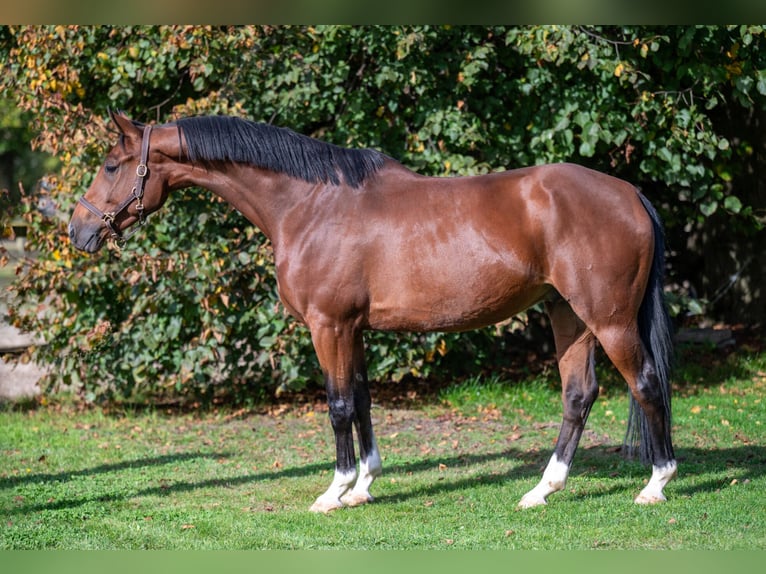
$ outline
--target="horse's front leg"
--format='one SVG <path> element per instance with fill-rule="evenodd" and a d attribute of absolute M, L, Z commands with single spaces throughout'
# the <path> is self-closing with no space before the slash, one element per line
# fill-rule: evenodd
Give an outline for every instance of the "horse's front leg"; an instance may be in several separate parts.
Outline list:
<path fill-rule="evenodd" d="M 349 505 L 357 505 L 373 500 L 368 491 L 373 481 L 381 472 L 381 465 L 370 417 L 370 400 L 364 361 L 364 352 L 361 332 L 355 332 L 352 326 L 320 325 L 311 328 L 313 342 L 325 379 L 330 418 L 335 437 L 336 449 L 336 462 L 334 478 L 330 486 L 312 505 L 311 511 L 326 513 L 344 506 L 343 498 Z M 356 459 L 354 450 L 353 429 L 356 424 L 360 439 L 361 473 L 357 482 Z"/>
<path fill-rule="evenodd" d="M 371 415 L 371 402 L 364 355 L 364 343 L 360 333 L 354 340 L 354 351 L 353 393 L 355 409 L 355 425 L 359 441 L 360 461 L 359 475 L 352 491 L 343 497 L 343 502 L 352 507 L 374 501 L 368 490 L 374 481 L 382 472 L 382 463 L 373 430 Z"/>

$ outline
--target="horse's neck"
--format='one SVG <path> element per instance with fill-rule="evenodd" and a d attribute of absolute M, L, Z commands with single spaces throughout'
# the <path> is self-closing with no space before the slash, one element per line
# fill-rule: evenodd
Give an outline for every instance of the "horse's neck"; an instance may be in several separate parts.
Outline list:
<path fill-rule="evenodd" d="M 289 177 L 250 166 L 230 164 L 224 169 L 189 167 L 188 171 L 181 187 L 197 186 L 207 189 L 227 202 L 261 230 L 273 243 L 276 239 L 276 235 L 287 210 L 295 206 L 306 192 L 305 188 L 310 186 Z"/>

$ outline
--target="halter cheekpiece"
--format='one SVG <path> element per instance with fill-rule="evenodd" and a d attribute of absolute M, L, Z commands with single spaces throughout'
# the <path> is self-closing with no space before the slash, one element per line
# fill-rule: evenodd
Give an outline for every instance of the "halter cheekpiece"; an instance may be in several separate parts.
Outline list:
<path fill-rule="evenodd" d="M 149 173 L 147 165 L 148 159 L 150 134 L 152 129 L 151 125 L 145 125 L 144 127 L 140 160 L 136 170 L 136 178 L 129 196 L 112 211 L 104 212 L 83 197 L 79 198 L 80 203 L 92 213 L 101 219 L 110 232 L 110 237 L 119 243 L 124 243 L 135 231 L 126 236 L 121 233 L 114 223 L 117 216 L 124 211 L 135 201 L 139 224 L 144 225 L 146 221 L 145 210 L 143 202 L 145 179 Z"/>

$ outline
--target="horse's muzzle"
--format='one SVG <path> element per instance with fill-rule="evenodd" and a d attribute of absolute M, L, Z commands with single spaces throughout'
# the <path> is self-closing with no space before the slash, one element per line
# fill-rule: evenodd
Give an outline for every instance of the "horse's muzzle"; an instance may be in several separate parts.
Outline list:
<path fill-rule="evenodd" d="M 100 249 L 104 241 L 103 234 L 103 227 L 100 225 L 88 225 L 78 226 L 71 222 L 68 229 L 70 241 L 78 249 L 90 253 L 95 253 Z"/>

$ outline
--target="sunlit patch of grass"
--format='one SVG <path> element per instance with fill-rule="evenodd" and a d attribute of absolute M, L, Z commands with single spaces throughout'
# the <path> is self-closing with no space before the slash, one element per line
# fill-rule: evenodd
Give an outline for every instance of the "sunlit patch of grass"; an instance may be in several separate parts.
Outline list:
<path fill-rule="evenodd" d="M 522 382 L 474 379 L 441 392 L 436 400 L 415 408 L 374 408 L 373 413 L 385 474 L 372 487 L 375 503 L 323 516 L 307 512 L 311 504 L 333 479 L 334 443 L 326 411 L 316 412 L 304 405 L 265 413 L 218 410 L 171 414 L 155 411 L 109 413 L 65 403 L 27 409 L 0 409 L 0 548 L 135 549 L 677 549 L 760 549 L 766 545 L 766 517 L 759 509 L 766 494 L 766 440 L 763 430 L 766 356 L 744 355 L 726 360 L 729 371 L 712 371 L 717 380 L 704 379 L 674 397 L 674 436 L 680 476 L 667 486 L 668 503 L 647 508 L 631 502 L 651 473 L 636 461 L 625 460 L 619 451 L 627 414 L 627 393 L 606 391 L 595 404 L 581 441 L 566 489 L 550 497 L 548 506 L 522 511 L 515 509 L 519 498 L 536 484 L 552 450 L 561 416 L 560 390 L 555 371 Z"/>

